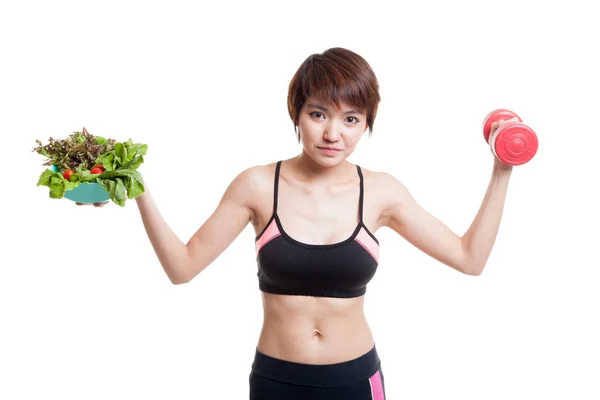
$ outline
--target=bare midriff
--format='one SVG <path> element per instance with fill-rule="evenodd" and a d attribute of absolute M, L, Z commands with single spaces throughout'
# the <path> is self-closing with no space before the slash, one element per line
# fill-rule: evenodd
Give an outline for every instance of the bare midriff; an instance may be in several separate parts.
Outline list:
<path fill-rule="evenodd" d="M 281 295 L 262 292 L 264 319 L 257 347 L 260 352 L 275 358 L 298 363 L 323 365 L 343 362 L 357 358 L 371 350 L 374 345 L 373 335 L 364 315 L 364 296 L 352 298 L 335 298 Z"/>

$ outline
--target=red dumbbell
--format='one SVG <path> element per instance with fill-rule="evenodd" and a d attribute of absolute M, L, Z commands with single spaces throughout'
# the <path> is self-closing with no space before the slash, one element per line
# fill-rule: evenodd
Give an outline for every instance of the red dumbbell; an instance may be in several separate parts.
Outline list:
<path fill-rule="evenodd" d="M 515 166 L 524 164 L 531 160 L 535 155 L 538 149 L 538 139 L 536 134 L 531 128 L 524 124 L 519 116 L 510 110 L 504 109 L 496 109 L 488 114 L 485 118 L 482 126 L 484 137 L 490 146 L 494 155 L 504 164 Z M 494 122 L 502 120 L 506 121 L 515 117 L 519 120 L 506 123 L 496 130 L 490 138 L 491 126 Z"/>

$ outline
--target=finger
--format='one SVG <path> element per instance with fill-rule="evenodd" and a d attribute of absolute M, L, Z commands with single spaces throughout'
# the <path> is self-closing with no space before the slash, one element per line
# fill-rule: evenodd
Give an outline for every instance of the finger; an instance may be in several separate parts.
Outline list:
<path fill-rule="evenodd" d="M 94 203 L 94 206 L 97 207 L 102 207 L 109 202 L 103 202 L 101 203 Z"/>
<path fill-rule="evenodd" d="M 500 121 L 496 121 L 492 123 L 491 128 L 493 130 L 497 129 L 498 127 L 504 123 L 504 120 L 498 120 Z"/>

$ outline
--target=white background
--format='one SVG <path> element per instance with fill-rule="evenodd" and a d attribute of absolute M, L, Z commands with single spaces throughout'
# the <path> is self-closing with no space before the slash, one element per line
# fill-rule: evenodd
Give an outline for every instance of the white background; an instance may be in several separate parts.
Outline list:
<path fill-rule="evenodd" d="M 232 178 L 247 167 L 290 157 L 300 152 L 286 108 L 287 84 L 306 57 L 340 45 L 361 54 L 377 72 L 382 98 L 373 136 L 364 138 L 350 160 L 370 169 L 388 171 L 406 184 L 420 204 L 460 235 L 468 228 L 486 191 L 493 159 L 480 131 L 484 115 L 498 107 L 514 109 L 537 133 L 541 144 L 534 160 L 514 169 L 498 239 L 482 276 L 465 276 L 417 251 L 389 229 L 376 232 L 381 244 L 380 268 L 368 288 L 366 310 L 383 364 L 388 399 L 600 399 L 598 222 L 598 111 L 600 107 L 599 16 L 589 1 L 550 2 L 516 1 L 325 2 L 56 1 L 6 1 L 0 7 L 0 130 L 3 155 L 0 280 L 0 399 L 247 399 L 248 376 L 262 320 L 254 251 L 254 233 L 250 224 L 222 256 L 188 285 L 172 286 L 151 248 L 134 201 L 121 208 L 112 203 L 101 209 L 78 207 L 68 200 L 51 200 L 46 187 L 36 187 L 43 157 L 31 152 L 36 139 L 63 138 L 85 126 L 92 134 L 149 144 L 146 160 L 140 169 L 166 221 L 185 242 L 212 212 Z"/>

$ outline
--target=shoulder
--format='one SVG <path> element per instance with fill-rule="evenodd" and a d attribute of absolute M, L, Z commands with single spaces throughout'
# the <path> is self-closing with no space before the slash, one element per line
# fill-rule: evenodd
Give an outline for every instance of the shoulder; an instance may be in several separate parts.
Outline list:
<path fill-rule="evenodd" d="M 265 194 L 272 191 L 273 182 L 276 163 L 276 162 L 263 165 L 255 165 L 245 168 L 236 175 L 230 184 L 228 190 L 237 197 L 244 198 L 249 205 L 253 204 L 257 200 L 264 199 Z"/>
<path fill-rule="evenodd" d="M 368 169 L 361 167 L 364 178 L 365 191 L 369 197 L 378 199 L 378 204 L 382 217 L 391 209 L 398 205 L 411 199 L 411 196 L 406 186 L 396 177 L 390 173 L 383 171 L 377 171 Z"/>
<path fill-rule="evenodd" d="M 365 187 L 368 185 L 371 189 L 376 191 L 381 192 L 382 195 L 386 193 L 393 192 L 399 192 L 406 191 L 405 185 L 397 178 L 391 174 L 387 172 L 383 171 L 376 171 L 361 167 L 361 170 L 364 177 Z"/>
<path fill-rule="evenodd" d="M 251 188 L 266 184 L 268 183 L 269 185 L 273 183 L 276 162 L 267 164 L 250 166 L 243 170 L 235 177 L 234 182 L 247 187 L 247 188 Z"/>

